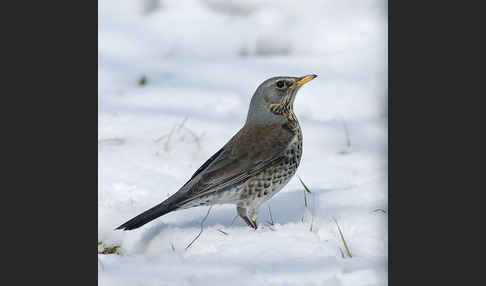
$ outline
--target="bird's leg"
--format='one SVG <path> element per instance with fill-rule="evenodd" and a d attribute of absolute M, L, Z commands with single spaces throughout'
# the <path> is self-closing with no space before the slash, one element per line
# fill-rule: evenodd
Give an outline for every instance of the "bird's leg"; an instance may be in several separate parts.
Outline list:
<path fill-rule="evenodd" d="M 247 217 L 247 209 L 243 207 L 239 206 L 237 206 L 237 212 L 240 217 L 246 222 L 248 226 L 252 228 L 257 229 L 257 225 Z"/>
<path fill-rule="evenodd" d="M 258 206 L 254 208 L 250 208 L 249 213 L 249 217 L 251 221 L 255 227 L 253 228 L 257 229 L 257 220 L 259 208 L 259 206 Z"/>

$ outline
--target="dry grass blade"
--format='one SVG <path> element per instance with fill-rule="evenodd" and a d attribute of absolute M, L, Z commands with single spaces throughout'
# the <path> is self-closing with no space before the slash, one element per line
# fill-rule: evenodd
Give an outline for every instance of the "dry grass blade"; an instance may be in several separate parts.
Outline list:
<path fill-rule="evenodd" d="M 268 206 L 268 207 L 270 218 L 271 219 L 268 223 L 272 226 L 275 224 L 273 218 L 270 206 Z"/>
<path fill-rule="evenodd" d="M 348 149 L 351 148 L 351 142 L 350 138 L 349 133 L 346 122 L 347 121 L 343 120 L 343 124 L 345 132 L 346 138 L 346 145 Z"/>
<path fill-rule="evenodd" d="M 101 241 L 100 240 L 97 244 L 97 245 L 102 247 L 102 250 L 97 252 L 99 253 L 97 254 L 115 254 L 120 255 L 119 249 L 120 247 L 120 245 L 107 246 Z"/>
<path fill-rule="evenodd" d="M 235 221 L 238 217 L 238 215 L 235 215 L 235 216 L 232 221 L 231 223 L 231 227 L 233 225 Z"/>
<path fill-rule="evenodd" d="M 187 245 L 189 246 L 186 246 L 185 251 L 187 251 L 190 246 L 199 238 L 203 231 L 203 225 L 205 221 L 209 215 L 210 212 L 212 208 L 212 206 L 210 206 L 206 215 L 201 222 L 201 227 L 200 231 L 196 237 Z"/>
<path fill-rule="evenodd" d="M 346 138 L 346 144 L 345 149 L 341 150 L 340 153 L 344 155 L 350 153 L 351 149 L 351 141 L 349 131 L 345 120 L 343 118 L 342 123 Z"/>
<path fill-rule="evenodd" d="M 218 231 L 225 235 L 229 235 L 230 234 L 220 229 L 218 229 Z"/>
<path fill-rule="evenodd" d="M 115 254 L 119 255 L 120 254 L 118 250 L 121 247 L 118 245 L 114 245 L 116 246 L 108 247 L 104 247 L 103 251 L 97 253 L 102 254 Z"/>
<path fill-rule="evenodd" d="M 103 145 L 107 145 L 118 146 L 122 145 L 126 143 L 126 139 L 122 138 L 114 137 L 115 138 L 110 138 L 102 139 L 98 140 L 98 144 Z"/>
<path fill-rule="evenodd" d="M 166 152 L 170 150 L 171 144 L 174 144 L 173 139 L 174 136 L 179 135 L 179 140 L 184 140 L 185 136 L 189 135 L 200 150 L 201 146 L 202 148 L 201 141 L 204 134 L 198 135 L 193 131 L 187 127 L 185 125 L 188 120 L 189 116 L 186 116 L 181 122 L 174 125 L 169 133 L 163 135 L 158 138 L 154 139 L 154 142 L 157 143 L 163 141 L 164 145 L 164 149 Z"/>
<path fill-rule="evenodd" d="M 179 131 L 183 128 L 185 124 L 188 119 L 188 117 L 187 115 L 179 125 L 177 129 L 177 131 Z"/>
<path fill-rule="evenodd" d="M 167 139 L 165 143 L 164 144 L 164 149 L 166 152 L 170 150 L 169 143 L 170 145 L 171 138 L 173 134 L 176 129 L 176 125 L 175 127 L 174 125 L 170 132 L 167 136 Z"/>
<path fill-rule="evenodd" d="M 201 139 L 203 136 L 203 134 L 202 134 L 199 136 L 194 133 L 191 129 L 187 128 L 186 127 L 186 131 L 193 137 L 194 141 L 200 149 L 201 147 Z"/>
<path fill-rule="evenodd" d="M 314 216 L 312 213 L 310 228 L 309 230 L 312 232 L 313 230 Z"/>
<path fill-rule="evenodd" d="M 304 192 L 304 202 L 305 208 L 308 208 L 307 197 L 305 190 Z"/>

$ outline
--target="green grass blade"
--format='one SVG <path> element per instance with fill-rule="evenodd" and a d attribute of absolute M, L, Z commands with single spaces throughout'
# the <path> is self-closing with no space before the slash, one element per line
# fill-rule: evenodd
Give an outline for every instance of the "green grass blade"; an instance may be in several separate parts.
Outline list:
<path fill-rule="evenodd" d="M 309 189 L 304 183 L 300 177 L 301 176 L 298 177 L 305 190 L 309 193 L 311 193 L 311 191 Z"/>
<path fill-rule="evenodd" d="M 351 252 L 349 248 L 342 232 L 338 223 L 337 224 L 337 220 L 334 218 L 333 218 L 336 224 L 341 238 L 343 242 L 343 244 L 345 248 L 346 252 L 349 257 L 353 257 L 352 256 Z"/>
<path fill-rule="evenodd" d="M 339 250 L 342 258 L 343 258 L 344 260 L 345 256 L 341 248 L 339 246 L 338 248 Z"/>
<path fill-rule="evenodd" d="M 139 79 L 138 84 L 139 86 L 143 86 L 147 84 L 147 77 L 145 75 L 141 75 L 143 76 Z"/>

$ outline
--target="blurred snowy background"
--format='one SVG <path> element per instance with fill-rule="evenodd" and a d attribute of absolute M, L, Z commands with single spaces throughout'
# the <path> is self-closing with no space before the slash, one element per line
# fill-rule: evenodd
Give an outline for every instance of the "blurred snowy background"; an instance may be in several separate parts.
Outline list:
<path fill-rule="evenodd" d="M 118 254 L 98 254 L 99 285 L 386 285 L 388 256 L 387 103 L 387 2 L 382 0 L 265 1 L 261 0 L 145 0 L 100 0 L 99 5 L 99 37 L 98 60 L 99 65 L 98 212 L 98 251 L 117 246 Z M 229 140 L 244 123 L 251 95 L 263 80 L 276 75 L 302 76 L 311 73 L 320 75 L 300 90 L 294 106 L 304 134 L 304 152 L 298 174 L 313 193 L 307 195 L 307 208 L 304 203 L 304 188 L 297 177 L 260 209 L 259 230 L 251 230 L 238 217 L 232 225 L 235 206 L 214 206 L 206 222 L 203 234 L 187 251 L 183 250 L 200 231 L 200 222 L 208 210 L 204 207 L 174 212 L 131 232 L 114 231 L 115 227 L 163 200 L 185 183 L 199 166 Z M 334 219 L 338 222 L 352 257 L 348 256 Z M 270 207 L 275 225 L 268 225 Z"/>

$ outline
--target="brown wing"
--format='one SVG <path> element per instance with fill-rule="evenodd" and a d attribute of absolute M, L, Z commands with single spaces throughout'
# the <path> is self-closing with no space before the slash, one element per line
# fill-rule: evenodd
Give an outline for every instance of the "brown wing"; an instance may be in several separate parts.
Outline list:
<path fill-rule="evenodd" d="M 285 150 L 293 139 L 294 134 L 280 125 L 269 125 L 265 126 L 253 125 L 245 125 L 227 144 L 198 169 L 192 177 L 181 189 L 182 194 L 176 205 L 182 205 L 196 198 L 227 188 L 239 185 L 269 166 L 279 163 L 279 161 L 284 159 Z"/>

